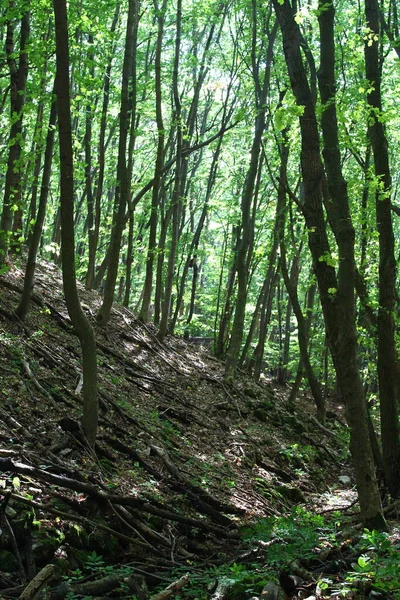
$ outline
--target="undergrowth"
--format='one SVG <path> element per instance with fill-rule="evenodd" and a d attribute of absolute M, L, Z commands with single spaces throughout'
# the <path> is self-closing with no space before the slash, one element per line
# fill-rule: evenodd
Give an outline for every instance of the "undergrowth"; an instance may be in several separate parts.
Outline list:
<path fill-rule="evenodd" d="M 288 516 L 264 518 L 241 529 L 241 535 L 244 546 L 240 556 L 236 561 L 221 566 L 205 568 L 188 561 L 171 572 L 171 582 L 189 573 L 190 581 L 175 598 L 182 600 L 209 600 L 218 588 L 229 589 L 229 600 L 245 600 L 260 593 L 267 582 L 276 581 L 280 572 L 289 568 L 292 561 L 300 562 L 310 570 L 321 564 L 321 553 L 338 549 L 344 545 L 355 558 L 350 570 L 338 572 L 335 576 L 316 575 L 318 592 L 321 598 L 328 598 L 333 594 L 342 598 L 368 593 L 372 590 L 394 600 L 400 600 L 399 543 L 394 543 L 386 533 L 365 530 L 357 543 L 351 544 L 350 540 L 344 540 L 340 531 L 342 527 L 342 517 L 339 512 L 333 513 L 327 520 L 320 515 L 314 515 L 300 508 L 296 508 Z M 101 556 L 92 553 L 81 570 L 71 573 L 67 580 L 71 582 L 91 574 L 99 578 L 111 574 L 121 573 L 121 579 L 129 574 L 134 574 L 134 568 L 106 566 Z M 128 600 L 137 600 L 123 585 L 118 592 L 119 597 Z M 83 598 L 70 592 L 67 600 L 91 600 L 90 596 Z M 165 588 L 164 584 L 157 587 L 153 594 Z"/>

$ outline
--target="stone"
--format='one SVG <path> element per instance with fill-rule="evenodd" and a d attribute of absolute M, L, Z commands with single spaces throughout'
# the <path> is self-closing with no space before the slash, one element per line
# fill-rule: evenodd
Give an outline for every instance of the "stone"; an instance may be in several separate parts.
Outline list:
<path fill-rule="evenodd" d="M 346 488 L 351 488 L 352 486 L 352 481 L 350 477 L 346 475 L 341 475 L 343 476 L 339 476 L 338 479 L 339 483 L 345 487 Z"/>

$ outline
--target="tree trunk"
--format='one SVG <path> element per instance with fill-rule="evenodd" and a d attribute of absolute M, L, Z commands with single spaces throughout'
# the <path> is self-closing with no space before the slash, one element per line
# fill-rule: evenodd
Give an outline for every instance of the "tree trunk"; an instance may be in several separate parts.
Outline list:
<path fill-rule="evenodd" d="M 379 52 L 380 36 L 378 0 L 365 0 L 366 21 L 370 32 L 365 43 L 365 54 L 366 76 L 370 88 L 367 98 L 370 107 L 369 122 L 369 135 L 374 159 L 376 180 L 378 184 L 376 194 L 376 214 L 379 237 L 379 298 L 378 321 L 378 373 L 381 416 L 381 439 L 386 483 L 392 497 L 400 496 L 400 458 L 399 409 L 398 398 L 400 385 L 396 365 L 395 323 L 394 318 L 396 306 L 396 263 L 391 211 L 391 191 L 392 183 L 389 162 L 388 142 L 382 118 L 381 81 L 381 72 Z"/>
<path fill-rule="evenodd" d="M 103 191 L 105 164 L 105 152 L 106 148 L 105 139 L 107 120 L 107 114 L 109 102 L 112 62 L 114 55 L 115 43 L 110 52 L 109 57 L 104 77 L 103 90 L 103 100 L 100 123 L 100 128 L 98 148 L 98 174 L 96 182 L 95 193 L 93 221 L 92 231 L 89 228 L 88 239 L 88 265 L 86 277 L 86 289 L 96 289 L 95 282 L 95 272 L 96 254 L 99 237 L 101 206 L 101 200 Z M 117 2 L 110 32 L 114 33 L 118 22 L 120 9 L 120 2 Z"/>
<path fill-rule="evenodd" d="M 156 241 L 158 218 L 158 208 L 163 166 L 164 166 L 164 150 L 165 136 L 162 106 L 162 81 L 161 66 L 162 44 L 164 28 L 166 4 L 166 0 L 164 0 L 160 9 L 155 2 L 156 7 L 158 26 L 156 50 L 155 57 L 155 91 L 156 113 L 157 131 L 158 135 L 157 142 L 157 150 L 152 192 L 152 197 L 150 217 L 150 226 L 145 279 L 143 290 L 143 296 L 141 309 L 138 318 L 145 323 L 149 320 L 149 311 L 153 287 L 154 265 L 157 244 Z"/>
<path fill-rule="evenodd" d="M 182 0 L 177 0 L 176 21 L 175 54 L 174 60 L 173 79 L 174 116 L 177 126 L 176 155 L 176 164 L 174 182 L 174 187 L 171 201 L 172 203 L 172 215 L 171 238 L 168 259 L 167 273 L 159 328 L 157 336 L 161 342 L 164 338 L 168 329 L 168 322 L 171 312 L 171 308 L 172 290 L 178 240 L 179 223 L 181 202 L 182 178 L 182 146 L 183 140 L 181 106 L 181 102 L 178 87 L 178 78 L 181 42 L 182 4 Z"/>
<path fill-rule="evenodd" d="M 30 13 L 28 9 L 23 16 L 21 22 L 19 60 L 17 65 L 14 55 L 14 23 L 10 20 L 7 24 L 7 31 L 5 48 L 10 75 L 11 119 L 12 123 L 10 131 L 8 147 L 9 147 L 7 165 L 3 206 L 0 224 L 0 267 L 5 263 L 13 227 L 13 218 L 15 210 L 20 209 L 21 193 L 22 171 L 19 161 L 21 155 L 22 141 L 23 108 L 25 103 L 26 84 L 28 72 L 28 60 L 26 47 L 30 31 Z"/>
<path fill-rule="evenodd" d="M 15 311 L 15 313 L 20 320 L 24 321 L 29 309 L 33 291 L 36 260 L 43 228 L 46 211 L 52 165 L 55 130 L 57 115 L 57 104 L 55 98 L 55 90 L 54 90 L 50 114 L 48 131 L 47 133 L 40 198 L 37 215 L 35 215 L 35 223 L 31 235 L 24 281 L 23 291 L 20 302 Z"/>
<path fill-rule="evenodd" d="M 251 210 L 259 163 L 259 157 L 265 124 L 265 103 L 269 87 L 270 71 L 273 49 L 277 31 L 277 22 L 268 33 L 268 45 L 265 70 L 261 87 L 259 80 L 258 64 L 254 57 L 256 45 L 256 33 L 257 11 L 253 3 L 252 20 L 253 34 L 252 45 L 253 65 L 252 74 L 256 90 L 256 106 L 257 114 L 255 122 L 254 136 L 251 151 L 249 168 L 247 173 L 241 200 L 241 239 L 237 255 L 236 267 L 238 284 L 235 313 L 232 329 L 231 338 L 226 360 L 225 376 L 228 380 L 234 378 L 239 359 L 242 340 L 248 289 L 248 255 L 251 245 L 253 223 L 251 219 Z"/>
<path fill-rule="evenodd" d="M 282 133 L 283 138 L 280 150 L 281 159 L 279 181 L 278 195 L 277 224 L 280 246 L 281 259 L 280 263 L 282 276 L 295 314 L 298 326 L 298 339 L 301 364 L 307 378 L 316 407 L 318 420 L 323 424 L 325 423 L 326 413 L 326 408 L 325 403 L 320 385 L 316 377 L 312 366 L 308 349 L 308 337 L 307 324 L 299 300 L 297 292 L 297 284 L 289 274 L 287 265 L 286 254 L 285 229 L 286 215 L 287 210 L 286 201 L 287 164 L 289 155 L 289 146 L 286 133 L 284 130 Z M 293 260 L 297 260 L 295 256 Z"/>
<path fill-rule="evenodd" d="M 82 427 L 89 444 L 93 447 L 96 439 L 98 418 L 97 369 L 96 343 L 93 330 L 82 309 L 79 299 L 76 282 L 75 263 L 74 221 L 74 191 L 70 101 L 68 31 L 66 0 L 54 0 L 56 43 L 56 88 L 58 112 L 58 124 L 59 136 L 61 185 L 61 250 L 64 293 L 69 316 L 80 341 L 82 350 L 83 394 L 83 408 Z"/>
<path fill-rule="evenodd" d="M 336 174 L 338 181 L 331 178 L 331 183 L 340 184 L 341 193 L 345 194 L 337 208 L 340 214 L 339 229 L 336 233 L 339 249 L 339 276 L 338 281 L 330 259 L 330 252 L 323 210 L 322 186 L 324 181 L 324 170 L 320 154 L 318 126 L 312 97 L 301 53 L 301 35 L 290 4 L 288 0 L 280 4 L 279 0 L 273 0 L 283 36 L 283 46 L 291 85 L 297 104 L 305 108 L 300 118 L 301 138 L 301 166 L 305 193 L 304 212 L 309 233 L 309 243 L 318 284 L 328 338 L 339 385 L 346 407 L 346 412 L 351 434 L 350 448 L 354 464 L 362 521 L 366 527 L 380 529 L 386 528 L 381 506 L 369 437 L 366 409 L 357 360 L 357 341 L 355 333 L 354 282 L 354 234 L 348 209 L 347 194 L 341 172 Z M 321 33 L 321 59 L 320 88 L 322 92 L 321 80 L 330 83 L 331 102 L 324 106 L 323 114 L 332 107 L 334 112 L 330 113 L 333 129 L 337 128 L 334 100 L 335 87 L 334 74 L 334 44 L 332 54 L 333 19 L 334 5 L 323 3 L 319 18 L 325 28 Z M 324 130 L 325 151 L 339 151 L 338 145 L 332 148 L 328 146 L 327 131 Z M 332 167 L 337 163 L 332 161 Z"/>
<path fill-rule="evenodd" d="M 229 270 L 227 281 L 224 303 L 218 329 L 218 333 L 215 346 L 215 353 L 218 358 L 222 358 L 225 357 L 227 342 L 232 311 L 234 285 L 235 283 L 235 268 L 237 257 L 238 248 L 240 243 L 240 229 L 237 227 L 233 227 L 232 232 L 232 263 Z M 223 263 L 222 266 L 219 287 L 219 294 L 222 287 Z"/>
<path fill-rule="evenodd" d="M 136 60 L 136 48 L 134 44 L 135 36 L 134 32 L 138 24 L 138 9 L 137 0 L 129 0 L 129 4 L 122 78 L 121 101 L 121 106 L 119 118 L 119 140 L 118 151 L 117 182 L 115 194 L 112 231 L 110 241 L 110 249 L 103 301 L 97 316 L 98 323 L 104 325 L 108 323 L 114 298 L 115 289 L 118 273 L 122 235 L 126 221 L 126 209 L 129 197 L 130 185 L 127 163 L 127 142 L 130 120 L 129 84 L 133 60 Z"/>

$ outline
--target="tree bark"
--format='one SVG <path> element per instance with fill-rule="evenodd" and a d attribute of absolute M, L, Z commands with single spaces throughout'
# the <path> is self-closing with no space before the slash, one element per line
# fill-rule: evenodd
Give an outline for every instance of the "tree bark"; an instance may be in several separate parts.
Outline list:
<path fill-rule="evenodd" d="M 77 289 L 75 267 L 74 214 L 74 186 L 70 99 L 69 74 L 69 50 L 66 0 L 54 0 L 55 27 L 56 35 L 56 88 L 58 112 L 58 122 L 60 157 L 61 217 L 61 251 L 64 294 L 69 316 L 80 341 L 82 352 L 83 392 L 83 406 L 82 427 L 89 444 L 94 447 L 97 431 L 98 415 L 97 370 L 96 344 L 93 330 L 81 307 Z"/>
<path fill-rule="evenodd" d="M 14 23 L 10 20 L 7 24 L 7 31 L 5 48 L 10 75 L 11 121 L 12 123 L 9 136 L 7 168 L 6 174 L 3 207 L 0 224 L 0 267 L 5 263 L 13 227 L 13 220 L 15 211 L 20 210 L 21 194 L 22 170 L 18 163 L 21 156 L 22 142 L 23 109 L 25 102 L 26 85 L 28 72 L 28 57 L 26 48 L 30 32 L 30 13 L 28 9 L 23 16 L 21 22 L 19 57 L 18 65 L 14 57 Z"/>
<path fill-rule="evenodd" d="M 162 77 L 161 70 L 162 42 L 164 33 L 165 13 L 167 0 L 163 0 L 162 6 L 158 7 L 157 2 L 155 2 L 155 7 L 157 11 L 157 19 L 158 25 L 157 40 L 155 56 L 155 91 L 157 134 L 157 150 L 153 181 L 149 237 L 142 305 L 138 318 L 145 323 L 149 320 L 149 311 L 153 287 L 154 265 L 157 245 L 156 240 L 158 220 L 158 207 L 164 161 L 164 152 L 165 136 L 162 106 Z"/>
<path fill-rule="evenodd" d="M 400 462 L 399 407 L 398 399 L 400 383 L 398 379 L 394 318 L 396 307 L 396 268 L 395 251 L 391 209 L 391 190 L 392 184 L 389 160 L 388 142 L 382 118 L 381 73 L 379 52 L 380 34 L 379 6 L 377 0 L 365 0 L 365 15 L 369 32 L 365 45 L 365 57 L 366 77 L 369 83 L 367 99 L 370 108 L 368 132 L 373 153 L 377 185 L 376 198 L 376 214 L 379 237 L 379 284 L 378 335 L 378 373 L 381 416 L 381 439 L 386 483 L 392 496 L 397 498 L 400 494 L 400 479 L 399 474 Z"/>
<path fill-rule="evenodd" d="M 374 463 L 369 439 L 367 417 L 363 391 L 357 363 L 357 341 L 355 335 L 354 298 L 354 234 L 348 209 L 347 195 L 340 204 L 340 229 L 336 233 L 340 255 L 338 280 L 330 259 L 331 255 L 323 210 L 322 188 L 325 175 L 320 153 L 318 125 L 313 101 L 301 53 L 301 37 L 289 0 L 280 4 L 279 0 L 272 0 L 281 27 L 285 57 L 292 89 L 298 105 L 305 108 L 300 118 L 301 140 L 301 166 L 305 194 L 304 213 L 309 233 L 309 243 L 318 284 L 329 344 L 340 388 L 346 407 L 346 412 L 351 434 L 350 448 L 354 466 L 362 520 L 367 528 L 386 529 L 386 523 L 383 516 L 374 469 Z M 321 34 L 322 53 L 320 77 L 329 79 L 328 70 L 334 68 L 334 55 L 331 51 L 333 28 L 333 4 L 324 5 L 320 15 L 326 28 Z M 324 107 L 324 112 L 332 106 L 335 112 L 330 117 L 336 117 L 334 102 L 335 87 L 333 78 L 330 82 L 332 98 L 329 105 Z M 338 176 L 342 192 L 346 192 L 339 172 Z M 325 131 L 325 145 L 328 141 Z"/>
<path fill-rule="evenodd" d="M 33 291 L 36 260 L 43 228 L 47 203 L 51 173 L 56 122 L 57 116 L 57 104 L 55 98 L 55 91 L 54 89 L 52 103 L 50 112 L 49 123 L 46 141 L 42 180 L 38 211 L 35 217 L 35 223 L 31 235 L 24 281 L 23 291 L 19 305 L 15 310 L 16 316 L 23 322 L 29 309 Z"/>
<path fill-rule="evenodd" d="M 126 152 L 127 154 L 127 143 L 130 120 L 129 91 L 129 83 L 131 74 L 132 62 L 135 58 L 136 49 L 134 45 L 134 30 L 138 23 L 138 9 L 137 0 L 129 0 L 129 4 L 122 78 L 121 103 L 119 122 L 119 133 L 117 179 L 110 246 L 107 275 L 105 285 L 104 295 L 102 304 L 97 315 L 98 324 L 104 325 L 108 323 L 114 298 L 115 289 L 118 273 L 121 244 L 123 231 L 126 223 L 126 208 L 128 203 L 130 188 Z"/>

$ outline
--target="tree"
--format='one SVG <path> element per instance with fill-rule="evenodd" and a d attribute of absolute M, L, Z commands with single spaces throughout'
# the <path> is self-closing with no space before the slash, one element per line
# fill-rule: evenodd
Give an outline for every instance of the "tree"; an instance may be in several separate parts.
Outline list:
<path fill-rule="evenodd" d="M 366 527 L 380 529 L 386 527 L 381 507 L 369 437 L 365 401 L 358 367 L 354 299 L 354 232 L 349 211 L 345 182 L 341 174 L 339 148 L 335 136 L 337 130 L 335 106 L 335 96 L 333 26 L 334 9 L 333 4 L 320 6 L 321 49 L 320 86 L 324 101 L 323 112 L 326 118 L 323 129 L 325 162 L 327 170 L 329 191 L 335 201 L 330 215 L 339 251 L 339 267 L 338 278 L 329 258 L 331 254 L 323 211 L 323 196 L 325 173 L 320 153 L 318 127 L 313 99 L 301 53 L 301 35 L 294 17 L 293 9 L 288 0 L 281 3 L 277 0 L 273 1 L 282 34 L 284 51 L 292 90 L 298 105 L 304 107 L 300 120 L 301 136 L 301 164 L 305 201 L 303 210 L 309 234 L 309 244 L 315 270 L 330 348 L 341 393 L 346 406 L 346 412 L 351 434 L 350 448 L 354 465 L 362 519 Z"/>
<path fill-rule="evenodd" d="M 82 427 L 89 445 L 94 446 L 97 432 L 98 416 L 97 365 L 96 344 L 93 330 L 81 307 L 78 294 L 75 269 L 74 208 L 74 178 L 72 141 L 69 75 L 69 43 L 66 0 L 54 0 L 54 4 L 56 43 L 56 80 L 55 85 L 58 110 L 58 122 L 60 162 L 61 218 L 61 252 L 64 293 L 69 316 L 80 341 L 82 353 L 83 395 L 83 406 Z"/>
<path fill-rule="evenodd" d="M 182 0 L 178 0 L 176 12 L 176 27 L 175 48 L 172 87 L 174 110 L 174 117 L 176 124 L 176 161 L 174 181 L 171 203 L 172 220 L 171 239 L 168 257 L 168 263 L 160 323 L 158 333 L 158 338 L 162 341 L 167 333 L 168 327 L 168 321 L 171 310 L 171 303 L 173 280 L 177 250 L 182 188 L 182 147 L 183 125 L 182 121 L 181 100 L 178 87 L 179 59 L 180 59 L 181 43 L 182 7 Z"/>
<path fill-rule="evenodd" d="M 146 270 L 141 310 L 139 316 L 143 322 L 147 322 L 149 317 L 149 311 L 153 286 L 154 266 L 154 262 L 156 251 L 156 241 L 158 218 L 158 207 L 164 161 L 165 145 L 165 133 L 163 117 L 162 100 L 162 76 L 161 72 L 162 42 L 164 33 L 165 13 L 167 4 L 166 0 L 164 0 L 160 8 L 155 0 L 155 6 L 157 13 L 157 21 L 158 25 L 156 51 L 155 58 L 155 93 L 156 113 L 157 131 L 158 135 L 153 187 L 152 190 L 152 198 L 149 223 L 149 238 L 146 265 Z"/>
<path fill-rule="evenodd" d="M 113 213 L 113 220 L 110 241 L 107 275 L 105 286 L 103 302 L 97 316 L 97 322 L 103 325 L 108 323 L 113 302 L 118 271 L 122 236 L 125 224 L 126 212 L 130 190 L 130 184 L 128 176 L 127 153 L 128 134 L 130 121 L 130 105 L 129 92 L 132 64 L 136 59 L 135 55 L 136 49 L 134 42 L 138 24 L 138 6 L 136 0 L 130 0 L 129 4 L 124 55 L 121 95 L 121 105 L 119 119 L 119 137 L 118 148 L 117 181 Z"/>
<path fill-rule="evenodd" d="M 27 44 L 30 31 L 30 20 L 29 3 L 24 8 L 24 13 L 21 20 L 19 59 L 17 64 L 15 56 L 15 27 L 11 9 L 7 24 L 6 51 L 10 77 L 11 125 L 8 146 L 9 145 L 3 205 L 0 226 L 0 266 L 4 264 L 6 257 L 13 228 L 13 218 L 16 211 L 21 215 L 21 196 L 22 169 L 19 163 L 21 157 L 22 141 L 23 108 L 25 103 L 26 87 L 28 72 Z M 14 3 L 10 3 L 13 9 Z"/>
<path fill-rule="evenodd" d="M 33 291 L 36 260 L 43 228 L 48 197 L 52 163 L 55 132 L 57 113 L 57 105 L 55 97 L 55 90 L 53 90 L 53 95 L 49 120 L 48 132 L 47 134 L 41 189 L 38 209 L 30 239 L 27 262 L 25 273 L 23 291 L 20 302 L 15 311 L 16 316 L 23 321 L 25 318 L 29 309 Z"/>
<path fill-rule="evenodd" d="M 260 79 L 259 62 L 256 56 L 257 32 L 257 13 L 255 0 L 252 5 L 252 75 L 254 80 L 256 113 L 253 142 L 250 154 L 250 161 L 241 197 L 241 238 L 237 254 L 235 267 L 237 272 L 238 288 L 234 318 L 230 343 L 226 359 L 226 376 L 229 380 L 234 376 L 239 358 L 242 339 L 248 289 L 248 261 L 252 235 L 251 209 L 259 164 L 259 158 L 266 117 L 266 106 L 267 94 L 269 89 L 271 60 L 277 29 L 276 22 L 270 27 L 270 14 L 263 15 L 265 20 L 264 26 L 268 37 L 268 48 L 266 54 L 265 69 Z"/>
<path fill-rule="evenodd" d="M 365 0 L 365 14 L 368 31 L 365 47 L 365 60 L 366 76 L 369 86 L 367 99 L 370 109 L 368 130 L 374 160 L 376 184 L 376 217 L 379 236 L 379 304 L 377 329 L 378 337 L 378 363 L 379 395 L 381 411 L 381 432 L 385 479 L 391 494 L 397 498 L 400 493 L 399 469 L 400 465 L 400 437 L 398 416 L 400 383 L 398 374 L 395 338 L 396 282 L 396 266 L 391 204 L 391 192 L 392 184 L 389 161 L 388 141 L 385 131 L 381 94 L 381 68 L 379 54 L 380 31 L 379 6 L 377 0 Z"/>

